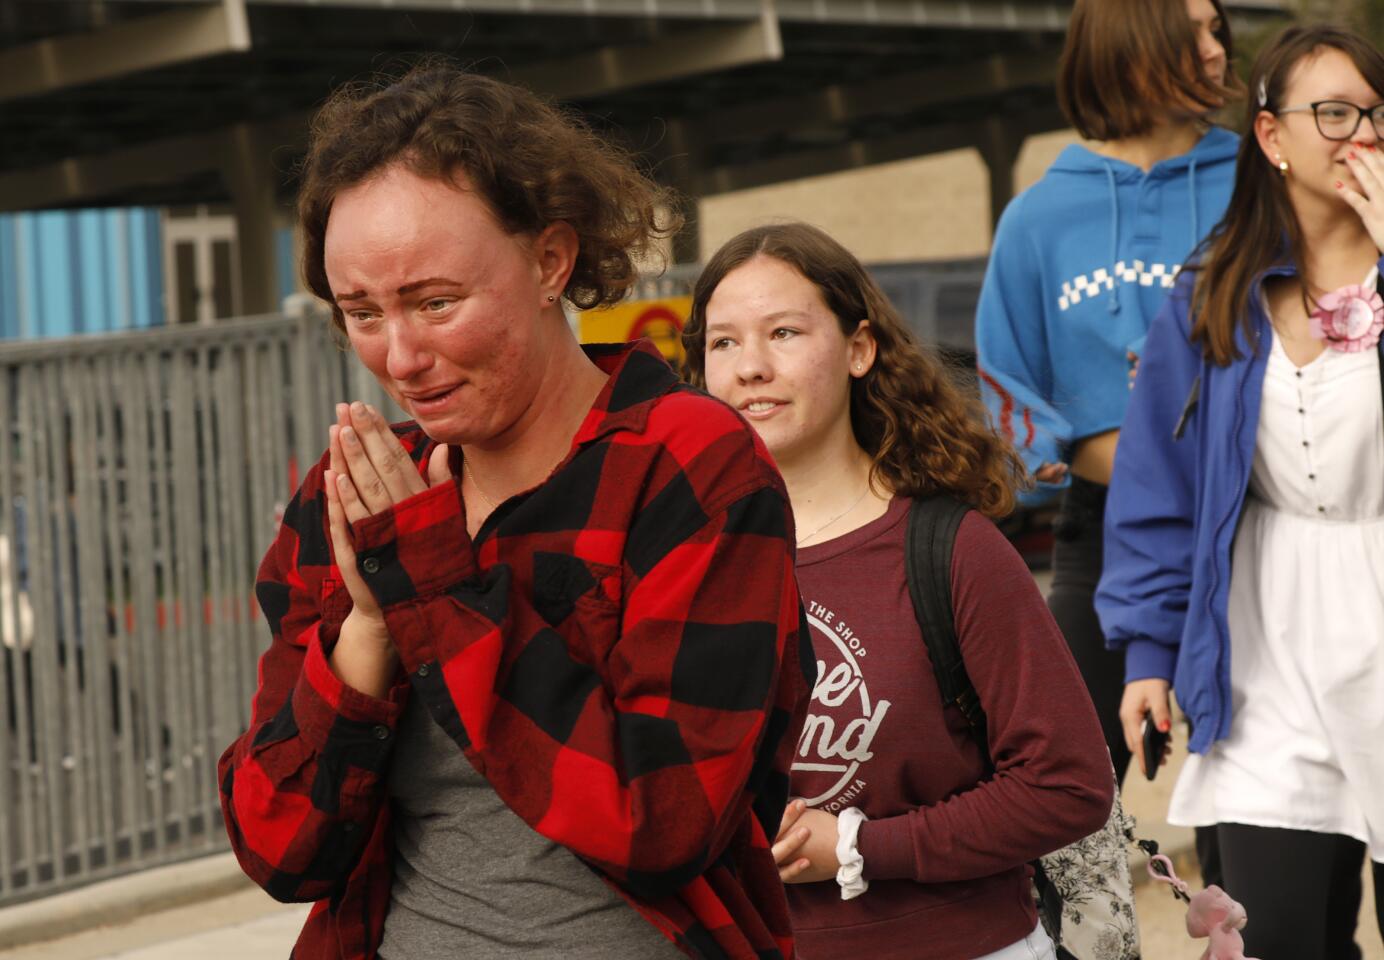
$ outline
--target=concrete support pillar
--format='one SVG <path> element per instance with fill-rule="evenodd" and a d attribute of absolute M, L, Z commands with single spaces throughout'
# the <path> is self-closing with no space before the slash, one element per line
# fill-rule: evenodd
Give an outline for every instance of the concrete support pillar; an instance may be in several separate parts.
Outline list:
<path fill-rule="evenodd" d="M 682 229 L 672 238 L 672 249 L 671 262 L 675 264 L 697 263 L 700 258 L 700 227 L 698 217 L 698 198 L 683 195 L 680 210 L 684 218 Z"/>
<path fill-rule="evenodd" d="M 231 195 L 237 226 L 242 310 L 249 315 L 276 312 L 279 308 L 279 290 L 276 242 L 276 230 L 286 219 L 278 201 L 279 176 L 273 165 L 273 146 L 253 125 L 239 124 L 228 131 L 222 170 Z"/>
<path fill-rule="evenodd" d="M 1014 196 L 1014 173 L 1016 161 L 1026 137 L 1014 132 L 1012 125 L 1006 118 L 996 116 L 985 121 L 982 128 L 978 148 L 989 172 L 990 200 L 990 210 L 992 229 L 997 225 L 1004 208 Z"/>
<path fill-rule="evenodd" d="M 698 217 L 698 199 L 695 174 L 697 166 L 694 156 L 696 138 L 689 134 L 688 126 L 684 121 L 672 120 L 666 123 L 661 140 L 656 151 L 658 176 L 661 181 L 677 192 L 677 211 L 683 218 L 682 228 L 672 238 L 670 263 L 675 264 L 696 263 L 700 257 L 700 233 Z"/>

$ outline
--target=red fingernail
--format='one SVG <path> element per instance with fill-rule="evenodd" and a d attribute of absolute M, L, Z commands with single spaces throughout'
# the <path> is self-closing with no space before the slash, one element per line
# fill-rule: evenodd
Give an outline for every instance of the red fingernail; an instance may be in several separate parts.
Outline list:
<path fill-rule="evenodd" d="M 1158 728 L 1161 732 L 1165 733 L 1169 732 L 1170 728 L 1170 722 L 1167 720 L 1163 720 L 1158 723 Z"/>

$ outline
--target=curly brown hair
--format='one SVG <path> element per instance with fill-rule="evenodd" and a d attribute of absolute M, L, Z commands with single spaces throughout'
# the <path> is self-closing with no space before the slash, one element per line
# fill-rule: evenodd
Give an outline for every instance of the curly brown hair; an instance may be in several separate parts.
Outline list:
<path fill-rule="evenodd" d="M 731 239 L 713 255 L 696 283 L 690 317 L 683 331 L 685 379 L 705 389 L 706 308 L 715 290 L 728 273 L 758 256 L 769 256 L 789 265 L 816 286 L 847 337 L 866 319 L 878 347 L 874 364 L 864 376 L 851 379 L 850 416 L 855 439 L 872 459 L 872 477 L 899 495 L 914 497 L 946 492 L 994 519 L 1013 512 L 1017 491 L 1026 484 L 1026 471 L 1011 444 L 990 427 L 978 397 L 961 387 L 936 352 L 921 345 L 860 261 L 821 229 L 795 221 L 752 228 Z"/>
<path fill-rule="evenodd" d="M 654 255 L 656 240 L 673 234 L 681 224 L 672 195 L 641 172 L 629 154 L 598 137 L 582 120 L 555 107 L 524 88 L 466 71 L 449 60 L 431 56 L 399 78 L 349 84 L 337 90 L 313 117 L 297 210 L 304 234 L 303 275 L 310 290 L 332 306 L 334 323 L 340 328 L 344 318 L 336 306 L 324 268 L 324 238 L 334 198 L 343 190 L 361 183 L 397 162 L 423 178 L 462 179 L 483 198 L 510 234 L 537 234 L 554 222 L 567 222 L 579 237 L 579 253 L 563 296 L 582 310 L 618 302 L 638 279 L 638 264 Z"/>

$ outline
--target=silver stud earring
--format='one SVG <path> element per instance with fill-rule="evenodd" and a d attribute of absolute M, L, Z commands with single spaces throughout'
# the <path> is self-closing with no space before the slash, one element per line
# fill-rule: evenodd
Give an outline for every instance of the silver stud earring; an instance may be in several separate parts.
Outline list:
<path fill-rule="evenodd" d="M 554 303 L 556 298 L 552 295 L 548 295 L 546 298 L 548 303 Z"/>
<path fill-rule="evenodd" d="M 1282 159 L 1280 154 L 1277 158 L 1277 165 L 1281 176 L 1285 177 L 1288 175 L 1290 167 L 1287 161 Z"/>

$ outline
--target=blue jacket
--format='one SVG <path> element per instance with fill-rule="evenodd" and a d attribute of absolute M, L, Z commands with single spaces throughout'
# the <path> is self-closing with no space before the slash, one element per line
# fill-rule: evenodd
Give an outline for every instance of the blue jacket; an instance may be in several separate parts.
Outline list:
<path fill-rule="evenodd" d="M 1150 323 L 1166 297 L 1183 260 L 1222 215 L 1230 197 L 1238 137 L 1213 126 L 1189 153 L 1162 161 L 1146 172 L 1135 165 L 1103 157 L 1077 144 L 1066 148 L 1039 182 L 1010 202 L 999 223 L 977 311 L 976 338 L 982 392 L 995 424 L 1015 442 L 1030 472 L 1042 463 L 1066 460 L 1072 441 L 1120 427 L 1129 397 L 1127 350 L 1139 353 Z"/>
<path fill-rule="evenodd" d="M 1184 272 L 1150 330 L 1118 444 L 1113 477 L 1106 504 L 1103 574 L 1094 600 L 1108 646 L 1126 650 L 1126 681 L 1156 677 L 1172 681 L 1180 705 L 1194 723 L 1190 749 L 1201 754 L 1229 733 L 1231 718 L 1229 626 L 1227 617 L 1232 548 L 1252 469 L 1271 331 L 1261 300 L 1264 277 L 1294 275 L 1294 268 L 1282 265 L 1265 272 L 1255 283 L 1248 303 L 1255 339 L 1249 343 L 1238 325 L 1236 339 L 1241 358 L 1224 367 L 1202 358 L 1201 348 L 1190 343 L 1189 306 L 1195 273 Z"/>

